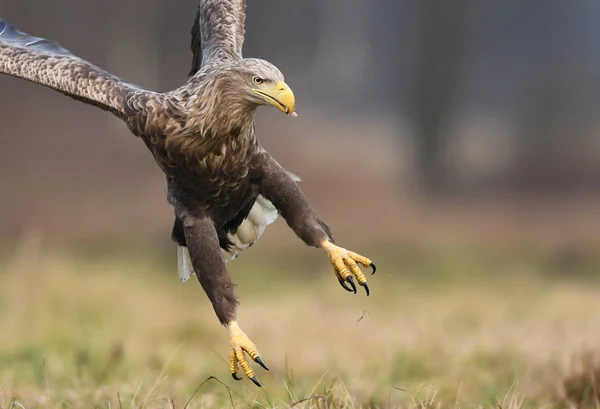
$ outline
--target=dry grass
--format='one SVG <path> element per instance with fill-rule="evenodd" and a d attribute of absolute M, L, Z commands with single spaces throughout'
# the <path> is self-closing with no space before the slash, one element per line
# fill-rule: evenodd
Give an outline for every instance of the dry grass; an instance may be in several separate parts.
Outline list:
<path fill-rule="evenodd" d="M 350 295 L 339 288 L 325 263 L 319 264 L 316 276 L 295 262 L 279 263 L 293 270 L 283 271 L 256 261 L 260 253 L 232 265 L 242 299 L 240 323 L 257 345 L 272 371 L 256 371 L 265 388 L 257 389 L 249 381 L 235 382 L 229 377 L 227 365 L 227 339 L 197 281 L 178 283 L 171 258 L 166 265 L 157 257 L 115 257 L 85 261 L 57 254 L 9 258 L 0 271 L 0 407 L 51 408 L 196 408 L 247 407 L 266 408 L 451 407 L 528 408 L 549 407 L 600 408 L 600 359 L 593 354 L 600 352 L 600 289 L 594 286 L 545 281 L 515 266 L 496 268 L 492 281 L 464 278 L 439 284 L 391 273 L 384 263 L 371 279 L 372 297 Z M 449 273 L 460 268 L 487 269 L 491 266 L 470 259 L 460 263 L 449 259 L 442 269 Z M 418 267 L 404 266 L 414 273 Z"/>

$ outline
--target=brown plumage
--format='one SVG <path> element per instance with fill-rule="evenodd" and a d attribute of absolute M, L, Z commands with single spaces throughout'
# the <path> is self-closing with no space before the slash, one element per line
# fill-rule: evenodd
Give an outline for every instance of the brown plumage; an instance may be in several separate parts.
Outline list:
<path fill-rule="evenodd" d="M 298 236 L 308 245 L 322 248 L 328 253 L 340 282 L 349 291 L 348 282 L 356 293 L 353 275 L 368 292 L 366 281 L 356 263 L 375 266 L 368 259 L 334 245 L 330 230 L 312 208 L 292 176 L 278 164 L 258 143 L 254 129 L 254 112 L 259 105 L 273 105 L 286 114 L 294 114 L 294 98 L 278 68 L 263 60 L 243 58 L 241 53 L 244 38 L 245 0 L 200 0 L 192 32 L 193 59 L 191 77 L 184 85 L 170 92 L 160 93 L 141 89 L 75 56 L 52 41 L 33 37 L 0 20 L 0 73 L 22 78 L 54 89 L 71 97 L 111 112 L 125 122 L 133 134 L 142 139 L 167 177 L 167 197 L 175 212 L 172 239 L 188 249 L 193 269 L 212 304 L 220 322 L 230 329 L 232 372 L 235 376 L 238 362 L 252 380 L 258 383 L 242 352 L 243 350 L 265 367 L 254 346 L 240 329 L 236 322 L 238 305 L 233 282 L 227 271 L 221 249 L 230 250 L 237 230 L 255 206 L 267 208 L 272 204 Z"/>

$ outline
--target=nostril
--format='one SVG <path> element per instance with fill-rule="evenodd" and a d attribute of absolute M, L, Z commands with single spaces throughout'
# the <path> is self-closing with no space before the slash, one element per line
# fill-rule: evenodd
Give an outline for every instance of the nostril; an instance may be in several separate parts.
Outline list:
<path fill-rule="evenodd" d="M 279 89 L 278 87 L 278 92 L 282 92 L 286 89 L 284 87 L 280 87 Z"/>

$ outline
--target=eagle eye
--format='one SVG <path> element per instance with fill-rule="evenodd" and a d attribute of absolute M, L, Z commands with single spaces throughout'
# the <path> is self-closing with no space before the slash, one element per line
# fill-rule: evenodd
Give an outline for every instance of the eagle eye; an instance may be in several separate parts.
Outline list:
<path fill-rule="evenodd" d="M 253 76 L 253 81 L 255 84 L 259 84 L 259 85 L 263 83 L 265 81 L 261 78 L 256 76 L 254 78 Z"/>

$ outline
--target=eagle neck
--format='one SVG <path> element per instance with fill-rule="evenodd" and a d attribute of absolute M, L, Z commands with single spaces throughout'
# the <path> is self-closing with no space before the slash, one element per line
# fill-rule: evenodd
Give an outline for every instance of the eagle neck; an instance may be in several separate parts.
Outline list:
<path fill-rule="evenodd" d="M 171 93 L 170 98 L 173 105 L 178 105 L 186 117 L 184 129 L 189 133 L 211 137 L 225 136 L 229 138 L 235 134 L 246 135 L 251 134 L 253 129 L 255 112 L 257 107 L 240 98 L 239 93 L 229 87 L 223 86 L 221 80 L 203 81 L 197 77 L 193 77 L 185 85 Z"/>
<path fill-rule="evenodd" d="M 224 93 L 214 92 L 212 98 L 203 99 L 204 106 L 200 110 L 203 114 L 202 121 L 208 134 L 215 135 L 230 135 L 238 133 L 241 135 L 247 135 L 253 127 L 256 107 L 250 106 L 244 101 L 239 99 L 239 96 L 229 93 Z"/>

